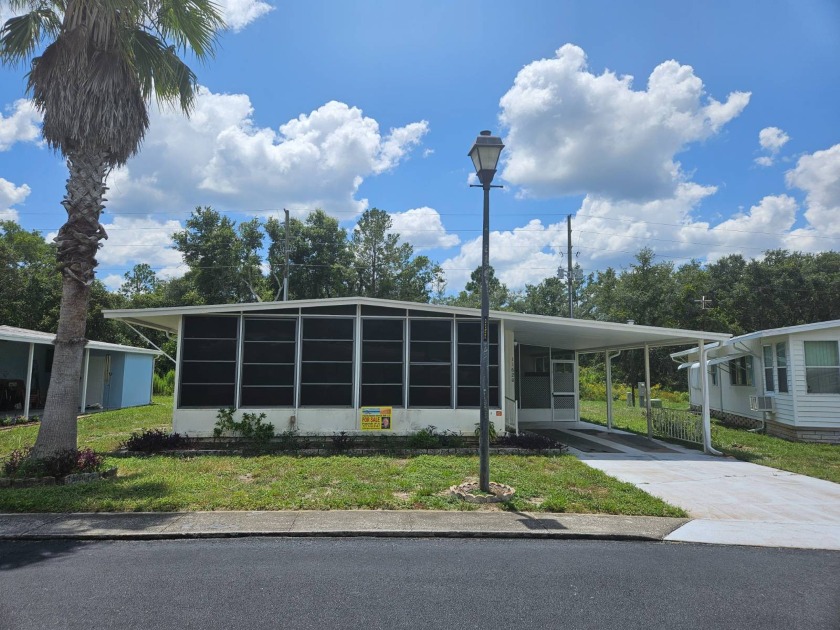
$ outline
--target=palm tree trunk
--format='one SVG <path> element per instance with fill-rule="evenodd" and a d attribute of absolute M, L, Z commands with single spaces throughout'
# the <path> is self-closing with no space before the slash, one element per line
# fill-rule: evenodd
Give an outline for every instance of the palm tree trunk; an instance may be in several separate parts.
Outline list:
<path fill-rule="evenodd" d="M 80 408 L 80 380 L 84 348 L 87 342 L 85 338 L 86 318 L 90 286 L 78 282 L 74 279 L 64 276 L 63 280 L 59 322 L 52 369 L 45 409 L 32 457 L 42 458 L 62 450 L 77 448 L 77 418 Z"/>
<path fill-rule="evenodd" d="M 90 286 L 93 282 L 99 241 L 107 236 L 99 221 L 104 199 L 107 164 L 105 154 L 74 153 L 68 156 L 69 175 L 63 204 L 69 217 L 56 238 L 58 263 L 63 276 L 62 295 L 52 372 L 43 418 L 32 454 L 32 458 L 42 458 L 62 450 L 77 448 L 77 417 L 80 407 L 80 385 L 83 351 L 87 342 L 85 335 Z"/>

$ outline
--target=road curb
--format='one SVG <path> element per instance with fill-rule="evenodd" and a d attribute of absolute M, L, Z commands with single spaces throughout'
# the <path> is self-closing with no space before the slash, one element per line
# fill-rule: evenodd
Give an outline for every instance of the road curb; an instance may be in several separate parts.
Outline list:
<path fill-rule="evenodd" d="M 231 531 L 227 532 L 192 532 L 109 534 L 97 534 L 77 533 L 0 535 L 0 541 L 37 541 L 60 540 L 98 541 L 113 540 L 183 540 L 206 539 L 255 538 L 450 538 L 476 539 L 537 539 L 639 541 L 663 542 L 666 536 L 654 536 L 642 534 L 554 532 L 550 531 L 536 532 L 474 532 L 452 531 L 313 531 L 307 532 L 247 531 Z"/>

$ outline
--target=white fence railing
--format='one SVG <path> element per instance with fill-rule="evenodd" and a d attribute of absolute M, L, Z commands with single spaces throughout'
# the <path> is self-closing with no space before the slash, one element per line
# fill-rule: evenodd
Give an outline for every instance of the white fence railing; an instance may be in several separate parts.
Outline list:
<path fill-rule="evenodd" d="M 664 408 L 651 408 L 651 415 L 652 427 L 655 435 L 703 445 L 703 437 L 702 416 L 698 413 L 685 410 L 679 410 Z"/>

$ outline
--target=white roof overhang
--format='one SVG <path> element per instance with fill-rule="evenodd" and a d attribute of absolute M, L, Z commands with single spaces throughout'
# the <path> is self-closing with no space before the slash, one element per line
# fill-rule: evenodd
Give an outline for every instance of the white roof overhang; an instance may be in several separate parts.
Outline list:
<path fill-rule="evenodd" d="M 597 321 L 495 311 L 490 311 L 491 318 L 503 321 L 506 330 L 513 331 L 516 342 L 529 345 L 549 346 L 582 352 L 595 352 L 657 346 L 696 345 L 700 342 L 724 341 L 730 338 L 728 334 Z M 480 317 L 479 309 L 359 297 L 312 300 L 176 307 L 149 309 L 120 309 L 103 311 L 104 318 L 122 320 L 132 324 L 173 333 L 178 333 L 181 318 L 185 315 L 242 314 L 291 309 L 291 314 L 300 309 L 330 306 L 354 305 L 383 307 L 448 314 L 455 316 Z"/>
<path fill-rule="evenodd" d="M 55 334 L 1 325 L 0 326 L 0 340 L 25 343 L 31 343 L 53 345 L 55 338 Z M 88 341 L 85 347 L 89 349 L 108 351 L 158 355 L 163 354 L 158 350 L 153 350 L 149 349 L 97 341 Z"/>

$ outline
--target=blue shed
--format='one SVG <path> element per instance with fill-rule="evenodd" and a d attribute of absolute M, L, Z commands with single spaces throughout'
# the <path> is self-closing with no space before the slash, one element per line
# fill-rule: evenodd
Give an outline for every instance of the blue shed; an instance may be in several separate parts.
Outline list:
<path fill-rule="evenodd" d="M 89 340 L 85 348 L 84 367 L 80 381 L 80 412 L 98 409 L 117 409 L 151 403 L 154 361 L 160 351 Z M 54 334 L 0 325 L 0 414 L 20 414 L 27 417 L 44 406 L 50 381 L 52 367 Z"/>

